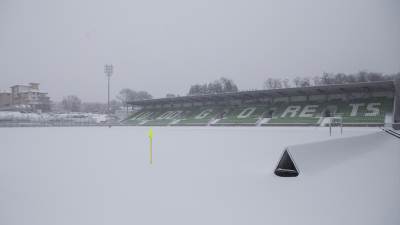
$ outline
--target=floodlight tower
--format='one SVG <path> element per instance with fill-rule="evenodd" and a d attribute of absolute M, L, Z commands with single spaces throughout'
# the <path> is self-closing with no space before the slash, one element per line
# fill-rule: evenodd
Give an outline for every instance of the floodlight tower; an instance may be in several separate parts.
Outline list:
<path fill-rule="evenodd" d="M 108 93 L 107 110 L 107 114 L 111 113 L 110 112 L 110 77 L 112 76 L 113 72 L 113 66 L 111 63 L 110 65 L 106 64 L 104 67 L 104 72 L 106 75 L 108 79 Z"/>

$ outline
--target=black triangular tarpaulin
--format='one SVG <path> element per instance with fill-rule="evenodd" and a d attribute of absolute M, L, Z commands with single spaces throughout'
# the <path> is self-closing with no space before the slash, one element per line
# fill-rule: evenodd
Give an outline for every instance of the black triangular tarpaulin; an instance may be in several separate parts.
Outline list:
<path fill-rule="evenodd" d="M 282 156 L 276 169 L 275 168 L 275 173 L 277 176 L 284 177 L 295 177 L 299 175 L 299 173 L 294 163 L 287 150 L 285 150 Z"/>

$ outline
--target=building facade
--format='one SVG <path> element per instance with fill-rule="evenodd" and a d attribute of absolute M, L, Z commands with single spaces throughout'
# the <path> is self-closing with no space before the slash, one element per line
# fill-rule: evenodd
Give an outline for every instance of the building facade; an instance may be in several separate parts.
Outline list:
<path fill-rule="evenodd" d="M 15 85 L 11 87 L 11 93 L 7 93 L 9 94 L 10 103 L 11 107 L 21 110 L 34 111 L 50 111 L 51 102 L 48 94 L 39 90 L 39 83 L 29 83 L 29 85 Z"/>
<path fill-rule="evenodd" d="M 0 92 L 0 108 L 10 107 L 11 105 L 11 93 L 5 92 Z"/>

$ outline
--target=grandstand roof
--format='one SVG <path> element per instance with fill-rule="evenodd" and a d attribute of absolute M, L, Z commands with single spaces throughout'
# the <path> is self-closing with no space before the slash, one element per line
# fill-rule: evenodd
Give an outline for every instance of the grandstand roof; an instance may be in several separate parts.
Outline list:
<path fill-rule="evenodd" d="M 341 93 L 362 92 L 393 91 L 395 90 L 394 81 L 379 81 L 377 82 L 368 82 L 348 84 L 330 85 L 306 87 L 286 88 L 278 89 L 247 91 L 234 92 L 215 94 L 209 94 L 190 96 L 186 96 L 171 98 L 164 98 L 134 101 L 128 102 L 129 105 L 136 105 L 140 106 L 160 104 L 171 103 L 169 104 L 179 103 L 213 101 L 220 101 L 238 99 L 248 99 L 272 97 L 283 97 L 305 95 L 315 95 L 334 94 Z"/>

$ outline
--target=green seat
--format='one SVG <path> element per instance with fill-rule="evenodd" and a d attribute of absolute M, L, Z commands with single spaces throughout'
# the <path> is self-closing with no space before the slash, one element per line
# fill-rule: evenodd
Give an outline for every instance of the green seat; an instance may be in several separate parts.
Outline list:
<path fill-rule="evenodd" d="M 246 105 L 248 106 L 231 107 L 228 112 L 228 113 L 225 114 L 223 118 L 218 121 L 215 125 L 255 125 L 257 121 L 261 119 L 265 111 L 267 111 L 267 107 L 266 106 L 258 105 Z"/>

